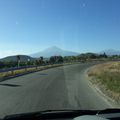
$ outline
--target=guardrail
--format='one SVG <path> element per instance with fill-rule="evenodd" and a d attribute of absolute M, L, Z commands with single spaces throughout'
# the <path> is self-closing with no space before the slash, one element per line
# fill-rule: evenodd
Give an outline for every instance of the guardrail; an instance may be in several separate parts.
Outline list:
<path fill-rule="evenodd" d="M 10 78 L 12 78 L 27 74 L 39 71 L 51 68 L 58 67 L 60 66 L 74 64 L 72 63 L 58 63 L 56 64 L 47 64 L 39 66 L 25 66 L 21 67 L 17 68 L 19 67 L 4 69 L 0 69 L 0 82 Z"/>
<path fill-rule="evenodd" d="M 45 66 L 46 66 L 50 67 L 48 66 L 60 65 L 65 64 L 63 65 L 68 64 L 75 63 L 73 62 L 67 63 L 68 62 L 64 63 L 58 63 L 50 64 L 46 64 L 38 66 L 37 65 L 27 66 L 23 66 L 11 68 L 4 69 L 0 69 L 0 73 L 2 73 L 12 71 L 26 69 L 27 70 L 29 68 L 34 68 L 39 69 Z M 75 62 L 76 63 L 83 63 L 81 62 Z M 96 60 L 95 62 L 97 62 Z M 99 60 L 98 62 L 100 62 Z"/>
<path fill-rule="evenodd" d="M 40 66 L 24 66 L 11 68 L 4 69 L 0 69 L 0 73 L 12 71 L 24 69 L 33 68 L 39 68 L 47 65 L 42 65 Z"/>
<path fill-rule="evenodd" d="M 2 69 L 0 69 L 0 82 L 1 82 L 7 79 L 16 77 L 27 74 L 39 71 L 44 70 L 50 68 L 59 67 L 57 66 L 61 66 L 64 64 L 48 64 L 50 65 L 46 64 L 45 65 L 37 66 L 25 66 L 21 67 L 17 68 L 19 67 L 14 68 Z"/>

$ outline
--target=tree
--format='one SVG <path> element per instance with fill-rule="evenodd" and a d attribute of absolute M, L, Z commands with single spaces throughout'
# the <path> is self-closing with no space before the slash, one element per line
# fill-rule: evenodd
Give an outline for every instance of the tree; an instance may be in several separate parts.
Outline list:
<path fill-rule="evenodd" d="M 104 55 L 103 53 L 104 58 L 107 58 L 108 57 L 106 53 L 104 51 Z"/>
<path fill-rule="evenodd" d="M 64 61 L 62 56 L 51 56 L 50 59 L 50 63 L 54 64 L 57 63 L 63 63 L 63 61 Z"/>
<path fill-rule="evenodd" d="M 108 58 L 108 57 L 105 52 L 104 53 L 99 55 L 99 58 Z"/>
<path fill-rule="evenodd" d="M 51 56 L 50 59 L 50 63 L 54 64 L 56 61 L 56 57 L 55 56 Z"/>
<path fill-rule="evenodd" d="M 0 61 L 0 69 L 5 67 L 5 64 L 4 63 Z"/>
<path fill-rule="evenodd" d="M 63 58 L 64 62 L 68 62 L 69 60 L 68 56 L 66 56 Z"/>
<path fill-rule="evenodd" d="M 39 61 L 37 60 L 35 60 L 35 65 L 39 65 Z"/>
<path fill-rule="evenodd" d="M 41 55 L 40 60 L 43 61 L 43 57 Z"/>
<path fill-rule="evenodd" d="M 57 62 L 59 63 L 63 63 L 63 57 L 62 56 L 58 56 L 57 60 L 58 58 Z"/>
<path fill-rule="evenodd" d="M 41 64 L 45 63 L 44 62 L 43 59 L 44 59 L 41 55 L 39 62 Z"/>

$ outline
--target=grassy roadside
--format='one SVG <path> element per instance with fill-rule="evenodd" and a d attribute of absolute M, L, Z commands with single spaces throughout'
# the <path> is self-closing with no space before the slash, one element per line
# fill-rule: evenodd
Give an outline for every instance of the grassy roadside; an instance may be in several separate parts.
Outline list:
<path fill-rule="evenodd" d="M 95 66 L 88 70 L 88 75 L 90 78 L 91 82 L 95 85 L 97 85 L 102 92 L 111 98 L 115 101 L 120 104 L 120 62 L 111 62 L 107 63 L 101 64 Z"/>
<path fill-rule="evenodd" d="M 8 78 L 17 76 L 22 75 L 33 72 L 35 72 L 47 69 L 56 67 L 68 65 L 74 64 L 76 63 L 65 63 L 63 64 L 57 64 L 42 66 L 40 66 L 36 68 L 37 67 L 30 68 L 26 68 L 12 71 L 4 72 L 0 73 L 0 81 L 3 81 L 4 79 L 8 79 Z"/>

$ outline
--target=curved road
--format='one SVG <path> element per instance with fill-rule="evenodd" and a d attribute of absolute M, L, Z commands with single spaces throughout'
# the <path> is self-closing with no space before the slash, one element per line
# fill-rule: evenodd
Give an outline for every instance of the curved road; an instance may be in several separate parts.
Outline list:
<path fill-rule="evenodd" d="M 91 64 L 75 64 L 77 65 L 72 65 L 61 67 L 54 68 L 38 72 L 33 73 L 26 75 L 7 80 L 7 81 L 0 82 L 0 117 L 2 117 L 5 115 L 17 113 L 31 112 L 36 111 L 56 109 L 56 110 L 63 109 L 102 109 L 107 108 L 112 106 L 92 88 L 89 83 L 84 76 L 84 71 L 89 67 L 93 65 Z"/>

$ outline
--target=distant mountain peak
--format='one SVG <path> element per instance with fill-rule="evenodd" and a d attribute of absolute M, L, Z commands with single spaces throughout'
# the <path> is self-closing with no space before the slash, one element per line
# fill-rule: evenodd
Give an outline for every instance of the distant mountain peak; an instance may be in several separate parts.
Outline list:
<path fill-rule="evenodd" d="M 62 49 L 56 46 L 53 46 L 46 49 L 47 50 L 62 50 Z"/>
<path fill-rule="evenodd" d="M 56 46 L 51 46 L 53 47 L 49 47 L 49 49 L 62 49 Z"/>
<path fill-rule="evenodd" d="M 120 55 L 120 51 L 119 50 L 111 49 L 107 49 L 102 51 L 101 50 L 100 54 L 106 53 L 108 55 Z"/>
<path fill-rule="evenodd" d="M 55 46 L 51 46 L 53 47 L 50 47 L 40 52 L 32 54 L 31 56 L 34 57 L 41 57 L 39 56 L 47 57 L 56 56 L 54 55 L 60 56 L 58 55 L 63 56 L 75 56 L 80 54 L 78 53 L 69 51 L 61 49 L 61 48 Z"/>

